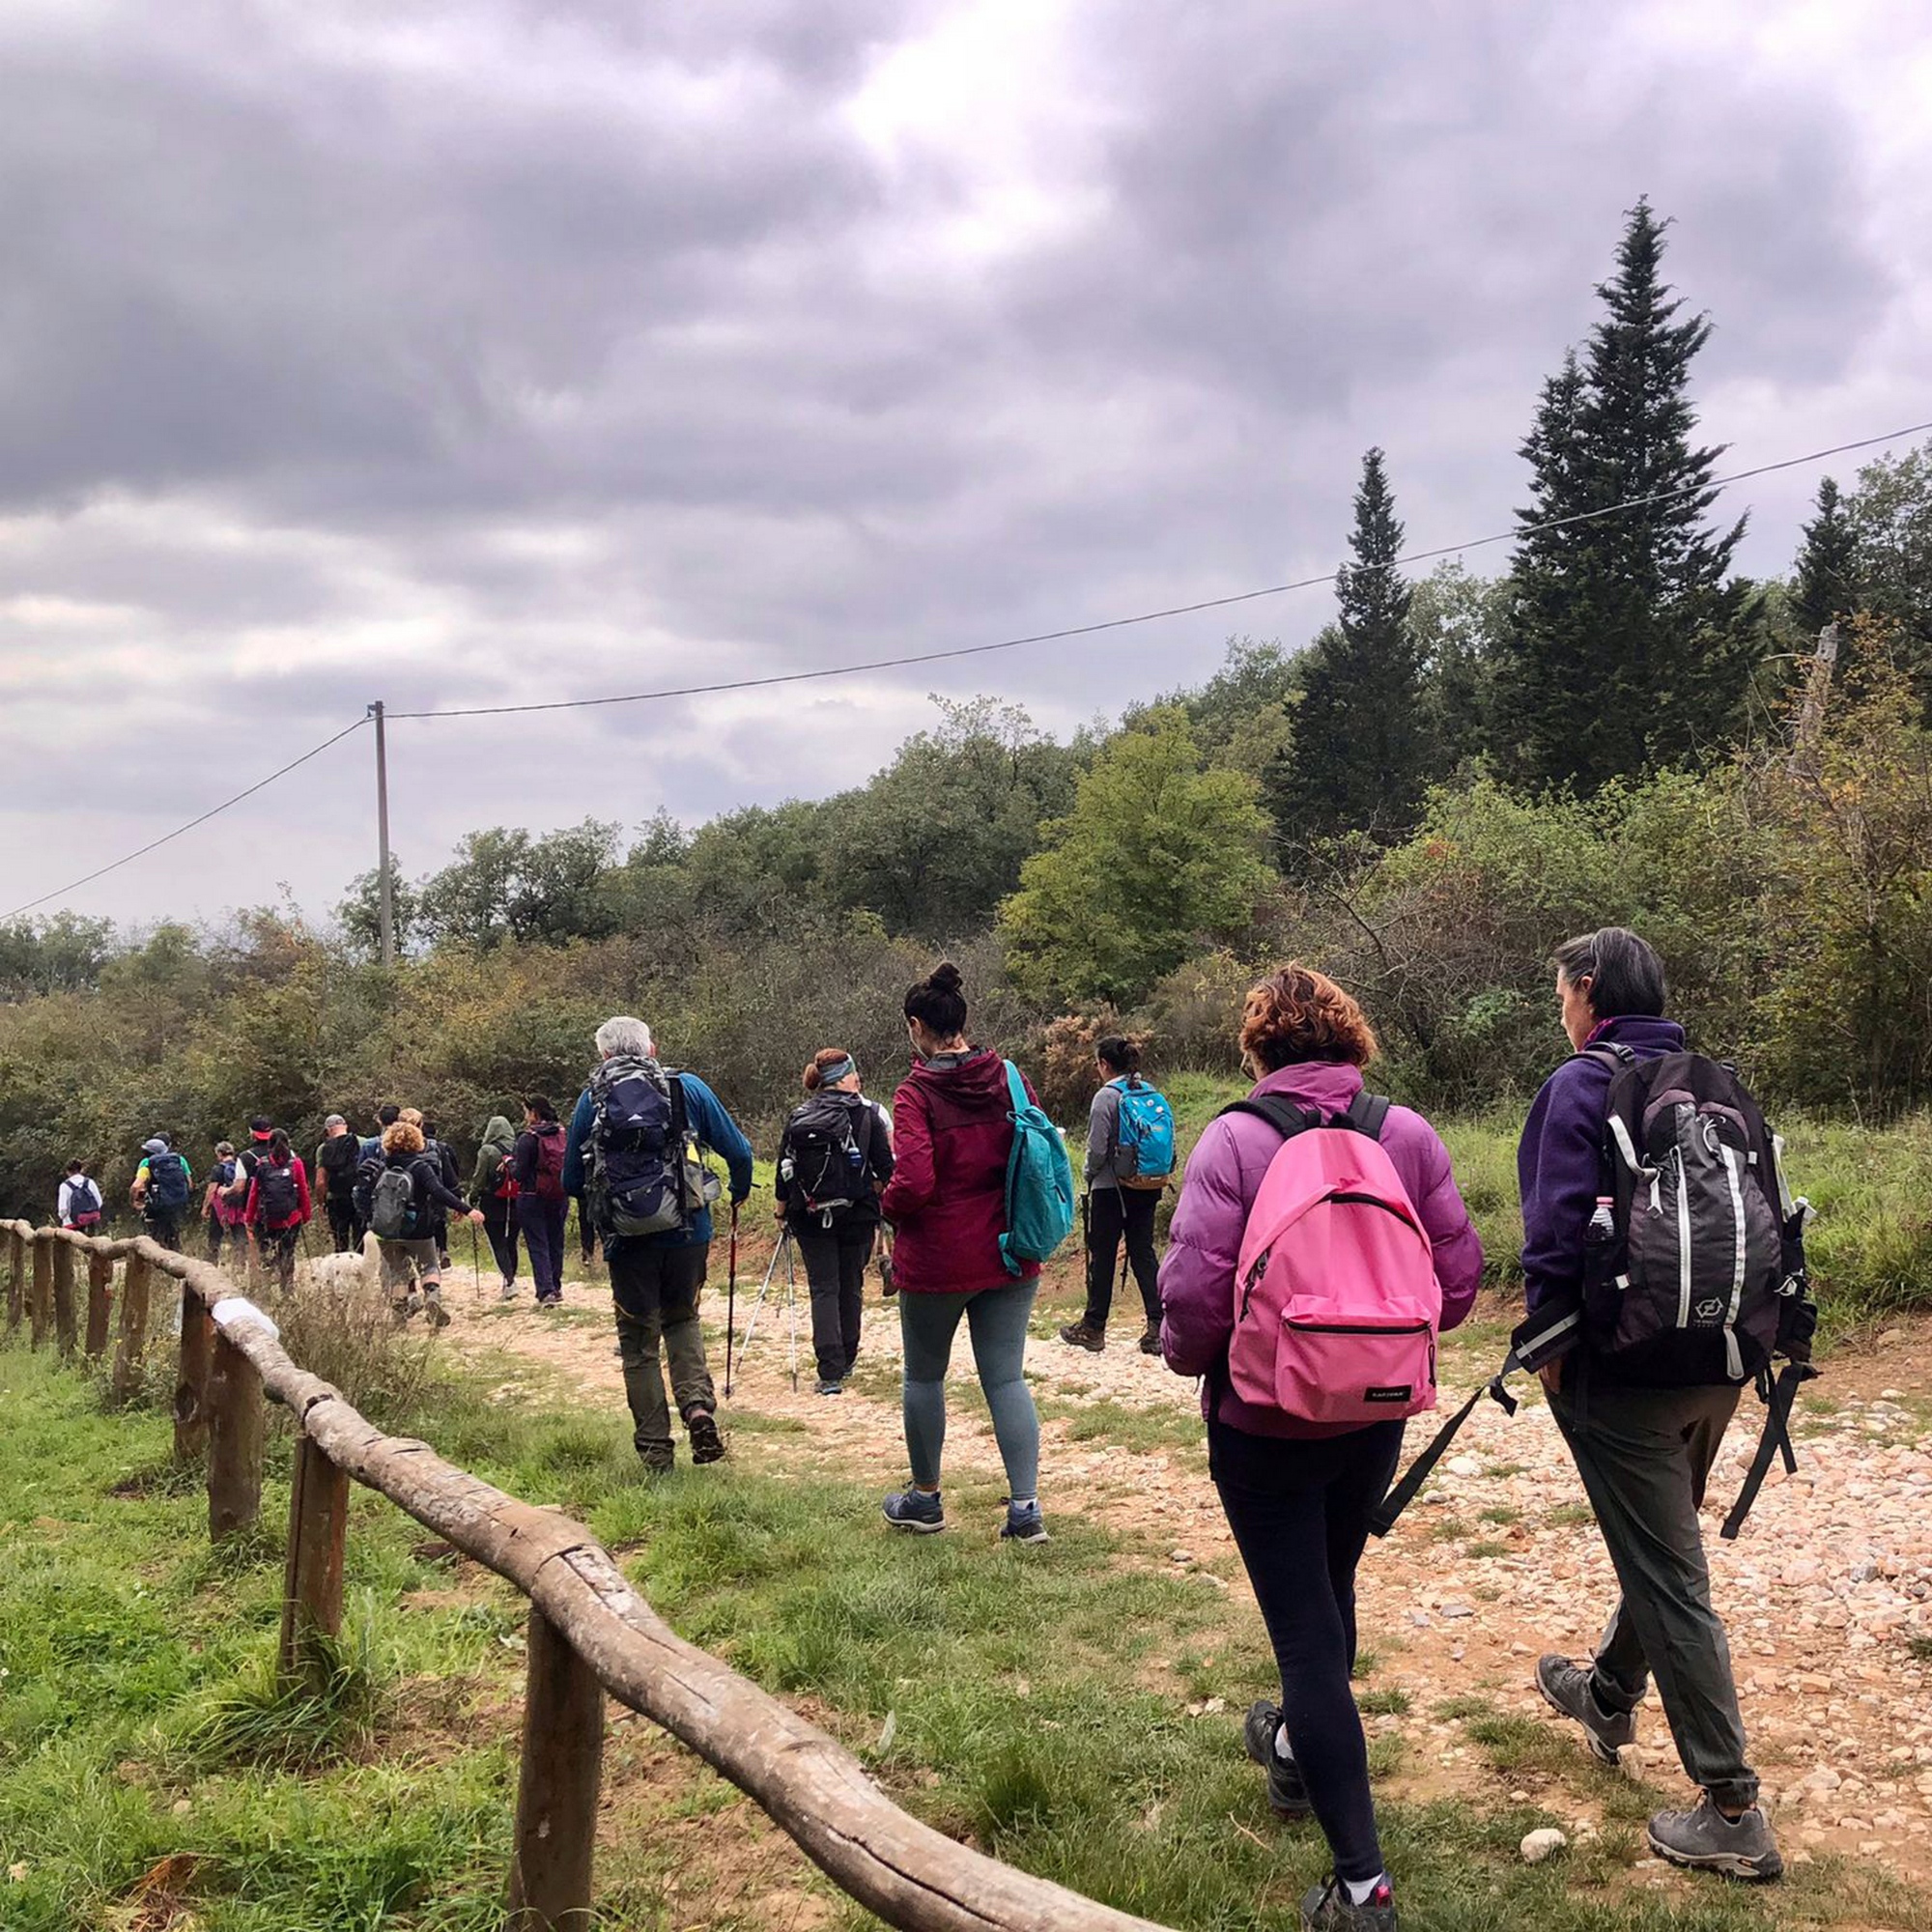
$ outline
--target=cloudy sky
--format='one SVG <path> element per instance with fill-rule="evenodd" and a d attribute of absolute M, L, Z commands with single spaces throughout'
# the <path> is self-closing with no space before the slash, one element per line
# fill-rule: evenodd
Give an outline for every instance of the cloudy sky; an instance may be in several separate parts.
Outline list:
<path fill-rule="evenodd" d="M 1705 428 L 1742 468 L 1932 416 L 1932 22 L 1917 0 L 1332 4 L 1297 0 L 722 0 L 655 8 L 615 1 L 8 0 L 0 43 L 0 912 L 137 846 L 304 751 L 381 697 L 394 710 L 587 696 L 944 648 L 1212 596 L 1332 567 L 1362 449 L 1381 443 L 1416 547 L 1504 528 L 1523 491 L 1518 442 L 1541 379 L 1588 326 L 1625 210 L 1643 192 L 1675 220 L 1670 274 L 1719 327 L 1699 371 Z M 1058 728 L 1211 671 L 1230 629 L 1303 641 L 1330 608 L 1320 591 L 1052 648 L 799 689 L 527 719 L 399 723 L 391 728 L 395 841 L 408 870 L 427 870 L 470 827 L 705 814 L 862 779 L 943 695 L 999 691 Z M 371 741 L 362 731 L 229 817 L 61 902 L 130 922 L 294 895 L 323 910 L 374 856 Z M 1748 485 L 1748 568 L 1784 568 L 1816 473 Z"/>

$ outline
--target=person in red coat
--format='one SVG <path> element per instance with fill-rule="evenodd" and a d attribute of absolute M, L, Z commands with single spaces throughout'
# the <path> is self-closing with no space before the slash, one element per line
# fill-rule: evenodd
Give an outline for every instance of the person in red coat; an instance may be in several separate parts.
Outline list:
<path fill-rule="evenodd" d="M 302 1228 L 312 1216 L 312 1203 L 304 1162 L 293 1152 L 289 1135 L 279 1127 L 272 1132 L 255 1165 L 242 1218 L 253 1234 L 263 1267 L 270 1271 L 285 1293 L 293 1288 L 296 1247 Z"/>
<path fill-rule="evenodd" d="M 884 1499 L 884 1515 L 897 1528 L 927 1534 L 945 1527 L 940 1479 L 946 1419 L 944 1384 L 955 1332 L 963 1316 L 1011 1492 L 1002 1538 L 1033 1544 L 1047 1540 L 1037 1499 L 1039 1435 L 1037 1412 L 1023 1375 L 1024 1349 L 1039 1273 L 1037 1263 L 1010 1271 L 999 1246 L 1007 1226 L 1006 1177 L 1014 1135 L 1005 1060 L 966 1039 L 967 1006 L 958 969 L 946 961 L 905 994 L 904 1014 L 917 1064 L 894 1098 L 895 1170 L 881 1199 L 881 1212 L 895 1230 L 894 1264 L 903 1339 L 903 1415 L 913 1483 Z"/>

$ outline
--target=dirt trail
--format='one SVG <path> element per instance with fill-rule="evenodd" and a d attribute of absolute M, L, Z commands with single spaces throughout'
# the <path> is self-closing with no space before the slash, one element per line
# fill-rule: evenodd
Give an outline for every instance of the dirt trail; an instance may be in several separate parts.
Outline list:
<path fill-rule="evenodd" d="M 1723 1544 L 1715 1533 L 1756 1440 L 1758 1406 L 1748 1396 L 1713 1481 L 1709 1534 L 1716 1599 L 1729 1625 L 1751 1744 L 1790 1856 L 1823 1848 L 1874 1858 L 1921 1882 L 1932 1881 L 1932 1323 L 1915 1322 L 1838 1357 L 1802 1411 L 1799 1475 L 1772 1478 L 1740 1542 Z M 1374 1689 L 1407 1693 L 1407 1712 L 1369 1718 L 1371 1731 L 1399 1732 L 1407 1747 L 1391 1794 L 1530 1799 L 1593 1831 L 1603 1815 L 1563 1753 L 1579 1750 L 1528 1687 L 1535 1657 L 1544 1649 L 1587 1653 L 1613 1600 L 1611 1574 L 1547 1406 L 1530 1399 L 1513 1420 L 1486 1403 L 1388 1545 L 1371 1549 L 1360 1581 L 1363 1640 L 1378 1657 Z M 1129 1536 L 1145 1560 L 1197 1570 L 1228 1585 L 1230 1631 L 1255 1614 L 1201 1454 L 1196 1390 L 1135 1350 L 1128 1326 L 1096 1357 L 1053 1338 L 1061 1314 L 1042 1309 L 1026 1365 L 1044 1414 L 1041 1495 L 1050 1521 L 1075 1509 Z M 787 1375 L 788 1328 L 769 1304 L 729 1408 L 798 1418 L 810 1433 L 781 1437 L 783 1459 L 886 1486 L 901 1469 L 895 1319 L 873 1299 L 860 1372 L 840 1399 L 815 1397 L 802 1306 L 798 1391 Z M 541 1317 L 526 1299 L 502 1310 L 452 1281 L 453 1342 L 537 1364 L 600 1403 L 622 1406 L 621 1382 L 601 1286 L 573 1286 L 565 1318 Z M 998 1482 L 998 1459 L 963 1342 L 952 1365 L 949 1474 Z M 1552 1732 L 1559 1749 L 1531 1748 L 1505 1774 L 1467 1736 L 1463 1719 L 1475 1714 L 1521 1714 Z M 1654 1696 L 1626 1764 L 1677 1803 L 1687 1791 Z M 1480 1345 L 1449 1354 L 1444 1389 L 1473 1386 L 1488 1355 Z M 722 1369 L 724 1297 L 714 1290 L 705 1303 Z M 955 1534 L 993 1536 L 997 1512 L 981 1522 L 959 1515 Z M 747 1431 L 737 1451 L 753 1462 L 771 1452 Z"/>

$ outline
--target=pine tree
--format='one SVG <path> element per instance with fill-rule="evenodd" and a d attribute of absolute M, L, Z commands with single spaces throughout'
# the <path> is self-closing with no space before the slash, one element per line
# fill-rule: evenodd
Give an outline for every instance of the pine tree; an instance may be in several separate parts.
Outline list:
<path fill-rule="evenodd" d="M 1406 836 L 1419 816 L 1427 752 L 1420 717 L 1421 664 L 1409 622 L 1410 588 L 1395 568 L 1404 541 L 1380 448 L 1371 448 L 1364 459 L 1350 542 L 1351 561 L 1337 572 L 1338 619 L 1310 647 L 1290 755 L 1277 767 L 1268 799 L 1284 840 L 1295 844 L 1357 830 L 1386 840 Z"/>
<path fill-rule="evenodd" d="M 1802 526 L 1803 543 L 1796 564 L 1791 602 L 1792 616 L 1807 650 L 1827 624 L 1855 612 L 1860 607 L 1856 589 L 1856 535 L 1837 483 L 1828 475 L 1818 485 L 1815 519 Z"/>
<path fill-rule="evenodd" d="M 1591 336 L 1581 372 L 1569 365 L 1546 389 L 1536 427 L 1524 446 L 1536 481 L 1518 564 L 1520 583 L 1510 641 L 1513 689 L 1534 723 L 1520 764 L 1531 780 L 1595 791 L 1613 779 L 1705 755 L 1728 743 L 1739 724 L 1761 637 L 1748 587 L 1725 579 L 1746 522 L 1714 533 L 1705 522 L 1718 494 L 1709 483 L 1722 446 L 1693 446 L 1696 417 L 1688 396 L 1690 365 L 1713 328 L 1706 315 L 1677 319 L 1682 306 L 1660 277 L 1665 225 L 1642 200 L 1628 217 L 1614 278 L 1597 289 L 1607 312 Z M 1564 531 L 1532 534 L 1527 526 L 1550 516 L 1604 512 Z"/>

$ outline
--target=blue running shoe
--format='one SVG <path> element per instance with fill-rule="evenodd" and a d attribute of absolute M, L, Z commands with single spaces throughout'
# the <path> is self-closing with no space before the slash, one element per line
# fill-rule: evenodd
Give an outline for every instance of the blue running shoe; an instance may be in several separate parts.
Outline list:
<path fill-rule="evenodd" d="M 1009 1503 L 1007 1520 L 1000 1532 L 1001 1539 L 1027 1544 L 1039 1544 L 1049 1540 L 1037 1500 L 1024 1505 Z"/>
<path fill-rule="evenodd" d="M 937 1533 L 945 1527 L 942 1500 L 939 1492 L 927 1492 L 913 1487 L 888 1495 L 883 1502 L 883 1513 L 889 1523 L 897 1528 L 923 1534 Z"/>

